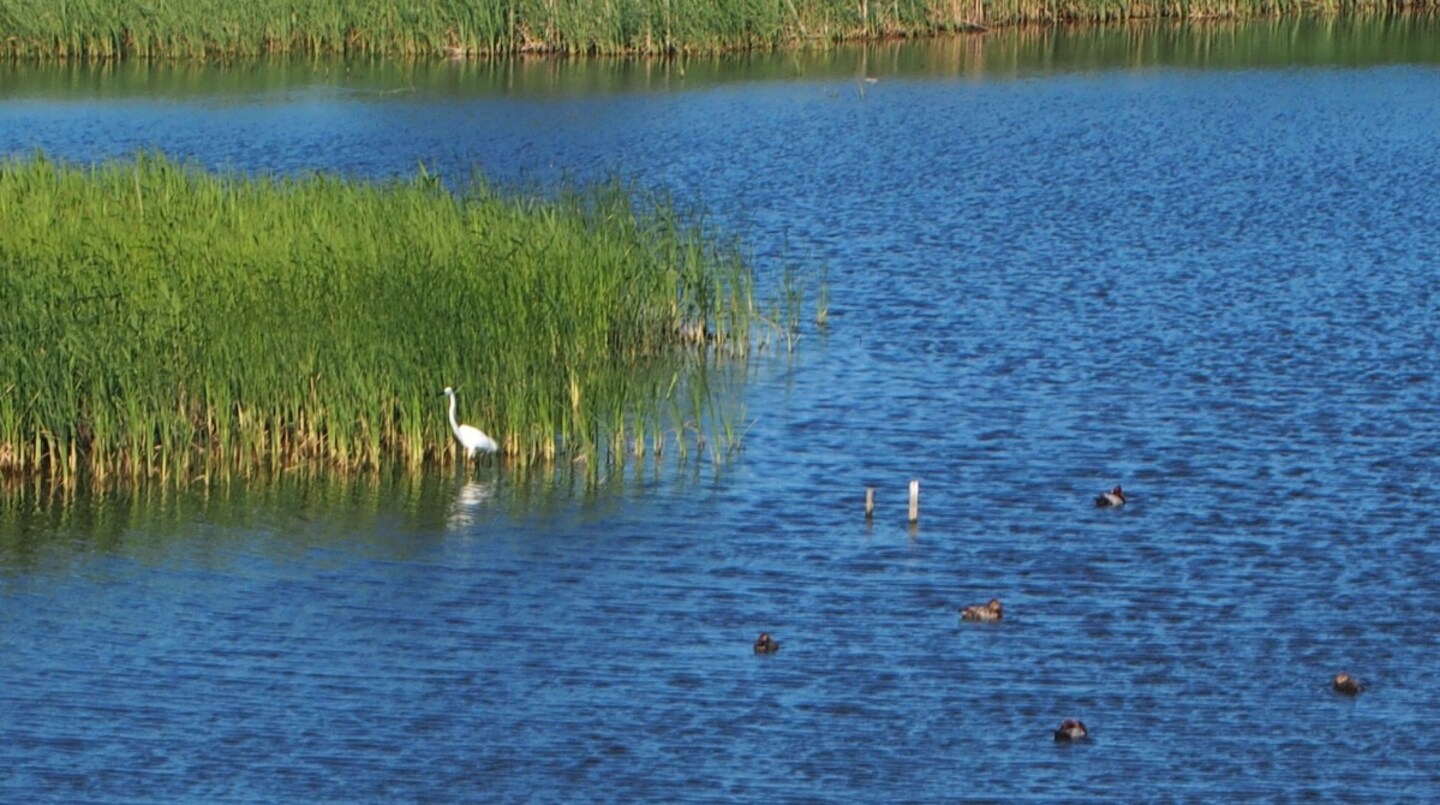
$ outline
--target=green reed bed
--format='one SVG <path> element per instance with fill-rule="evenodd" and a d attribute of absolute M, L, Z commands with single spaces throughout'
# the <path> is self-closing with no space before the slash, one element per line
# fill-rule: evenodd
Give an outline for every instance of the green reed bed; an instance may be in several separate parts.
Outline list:
<path fill-rule="evenodd" d="M 106 59 L 128 57 L 171 59 L 250 57 L 268 54 L 426 56 L 441 54 L 504 54 L 524 52 L 587 53 L 675 53 L 775 47 L 802 41 L 822 41 L 932 32 L 965 26 L 979 15 L 979 0 L 650 0 L 309 0 L 71 0 L 62 4 L 39 0 L 0 0 L 0 43 L 10 57 Z"/>
<path fill-rule="evenodd" d="M 1141 19 L 1242 18 L 1292 14 L 1378 13 L 1435 8 L 1437 0 L 887 0 L 531 0 L 145 0 L 67 0 L 0 0 L 0 53 L 9 58 L 154 59 L 212 59 L 284 54 L 419 57 L 443 55 L 495 55 L 535 52 L 575 54 L 667 54 L 779 48 L 799 44 L 916 35 L 1031 22 L 1101 22 Z"/>
<path fill-rule="evenodd" d="M 509 461 L 522 463 L 562 455 L 595 457 L 620 430 L 679 433 L 705 414 L 687 404 L 674 421 L 672 396 L 718 348 L 746 351 L 753 307 L 751 274 L 739 255 L 665 201 L 647 201 L 619 180 L 542 196 L 501 194 L 478 181 L 456 194 L 422 172 L 412 180 L 375 184 L 322 175 L 260 178 L 210 173 L 153 155 L 91 167 L 58 164 L 39 156 L 0 162 L 0 348 L 0 474 L 131 478 L 277 470 L 307 462 L 358 469 L 387 462 L 420 463 L 451 451 L 442 387 L 459 388 L 461 419 L 495 435 Z"/>

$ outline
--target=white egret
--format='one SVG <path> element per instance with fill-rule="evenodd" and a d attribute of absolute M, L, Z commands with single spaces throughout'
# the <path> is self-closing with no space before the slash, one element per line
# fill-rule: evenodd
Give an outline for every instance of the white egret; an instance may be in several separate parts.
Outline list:
<path fill-rule="evenodd" d="M 498 450 L 498 446 L 495 441 L 479 429 L 467 424 L 458 424 L 456 417 L 456 397 L 455 392 L 452 388 L 447 386 L 441 394 L 449 398 L 449 422 L 456 439 L 465 450 L 465 456 L 467 460 L 471 458 L 478 452 L 494 452 Z"/>

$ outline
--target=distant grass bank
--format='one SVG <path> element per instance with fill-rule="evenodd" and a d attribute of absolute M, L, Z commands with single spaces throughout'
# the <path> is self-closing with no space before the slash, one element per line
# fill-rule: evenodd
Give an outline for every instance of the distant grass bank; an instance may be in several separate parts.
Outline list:
<path fill-rule="evenodd" d="M 335 55 L 406 57 L 507 55 L 521 53 L 665 55 L 779 48 L 805 44 L 923 35 L 1029 23 L 1260 17 L 1308 14 L 1385 13 L 1436 8 L 1438 0 L 887 0 L 489 0 L 167 0 L 51 3 L 38 0 L 0 0 L 0 55 L 14 59 L 218 59 L 281 55 Z"/>
<path fill-rule="evenodd" d="M 317 174 L 289 179 L 220 175 L 148 155 L 92 167 L 68 166 L 37 156 L 0 161 L 0 296 L 7 314 L 0 324 L 0 475 L 104 479 L 194 476 L 281 470 L 298 464 L 353 468 L 424 463 L 453 451 L 441 388 L 458 386 L 461 418 L 495 436 L 510 463 L 661 447 L 666 438 L 729 425 L 709 408 L 704 350 L 692 346 L 703 331 L 706 343 L 744 352 L 754 309 L 750 269 L 732 249 L 720 244 L 666 203 L 648 201 L 619 181 L 538 198 L 502 195 L 479 182 L 456 194 L 423 173 L 412 180 L 373 184 Z"/>

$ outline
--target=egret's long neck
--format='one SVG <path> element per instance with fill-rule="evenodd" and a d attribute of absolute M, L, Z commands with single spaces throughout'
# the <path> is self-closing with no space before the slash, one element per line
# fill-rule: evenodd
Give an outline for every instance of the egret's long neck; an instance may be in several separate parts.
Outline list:
<path fill-rule="evenodd" d="M 455 432 L 458 436 L 458 425 L 456 417 L 456 398 L 453 394 L 449 396 L 449 422 L 453 432 Z"/>

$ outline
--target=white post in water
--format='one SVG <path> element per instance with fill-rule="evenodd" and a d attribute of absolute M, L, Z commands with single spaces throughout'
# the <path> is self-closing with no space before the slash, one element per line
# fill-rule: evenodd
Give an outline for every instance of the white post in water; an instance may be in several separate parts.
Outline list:
<path fill-rule="evenodd" d="M 919 480 L 911 480 L 909 488 L 909 523 L 913 524 L 919 521 L 918 520 Z"/>
<path fill-rule="evenodd" d="M 865 515 L 867 520 L 873 519 L 874 507 L 874 487 L 867 487 L 865 495 Z"/>

